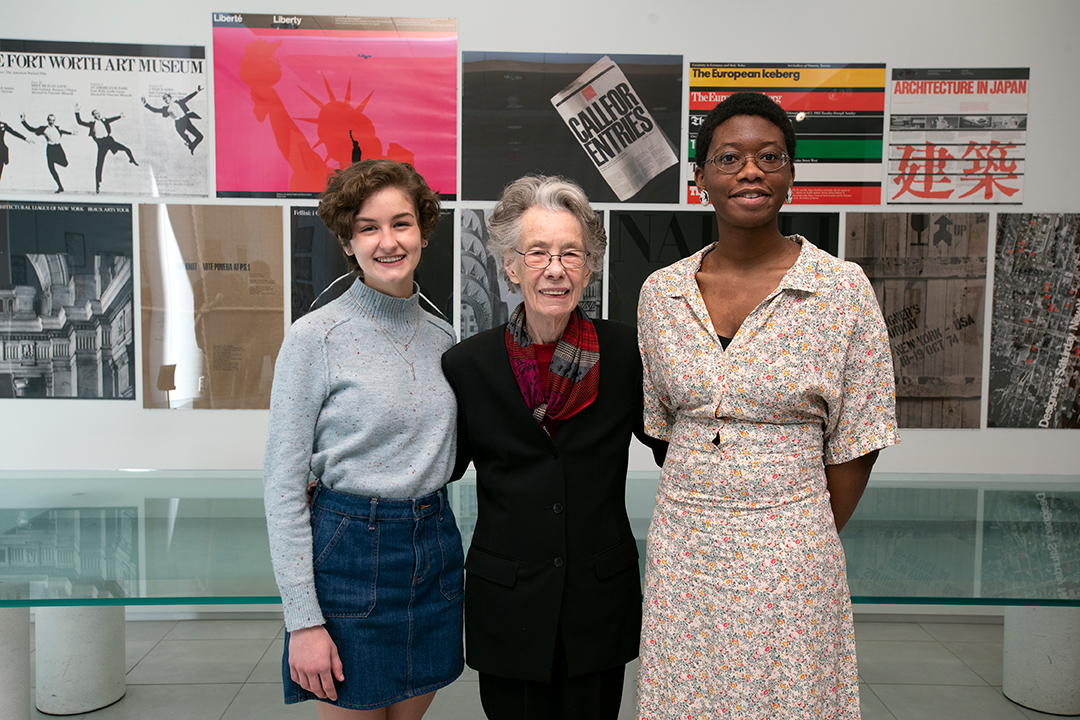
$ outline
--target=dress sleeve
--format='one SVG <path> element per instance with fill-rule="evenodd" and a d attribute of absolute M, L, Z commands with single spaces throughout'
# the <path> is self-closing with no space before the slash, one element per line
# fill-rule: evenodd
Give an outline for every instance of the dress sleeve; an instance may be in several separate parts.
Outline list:
<path fill-rule="evenodd" d="M 839 394 L 828 409 L 825 432 L 824 462 L 828 465 L 839 464 L 899 442 L 895 413 L 895 386 L 893 364 L 885 323 L 871 285 L 860 267 L 852 264 L 844 311 L 852 316 L 841 373 Z"/>
<path fill-rule="evenodd" d="M 660 329 L 666 321 L 663 319 L 654 284 L 647 280 L 639 294 L 638 313 L 638 340 L 643 370 L 644 432 L 648 435 L 659 440 L 669 441 L 671 428 L 674 424 L 674 415 L 670 406 L 670 396 L 667 390 L 663 370 L 659 361 Z"/>
<path fill-rule="evenodd" d="M 312 552 L 313 544 L 306 490 L 314 447 L 316 426 L 328 389 L 328 371 L 322 338 L 301 320 L 287 333 L 276 362 L 270 407 L 269 430 L 264 459 L 264 500 L 272 561 L 282 601 L 286 627 L 289 631 L 324 624 L 315 590 Z"/>

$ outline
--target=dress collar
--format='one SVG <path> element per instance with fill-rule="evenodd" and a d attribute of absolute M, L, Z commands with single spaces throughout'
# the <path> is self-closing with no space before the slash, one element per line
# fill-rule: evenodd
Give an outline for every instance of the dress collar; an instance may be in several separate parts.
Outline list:
<path fill-rule="evenodd" d="M 822 254 L 831 257 L 800 235 L 796 234 L 787 237 L 801 245 L 800 253 L 792 267 L 783 276 L 777 289 L 800 291 L 813 294 L 821 290 L 824 277 L 822 262 Z M 692 297 L 700 293 L 695 277 L 701 266 L 704 256 L 715 247 L 717 243 L 712 243 L 690 256 L 670 266 L 663 281 L 664 294 L 670 297 Z"/>

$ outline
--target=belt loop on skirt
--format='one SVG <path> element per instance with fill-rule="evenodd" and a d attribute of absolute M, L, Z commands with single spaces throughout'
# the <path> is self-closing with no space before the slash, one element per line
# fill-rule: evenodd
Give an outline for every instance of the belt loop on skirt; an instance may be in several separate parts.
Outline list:
<path fill-rule="evenodd" d="M 370 501 L 369 521 L 368 530 L 375 530 L 376 511 L 378 503 L 378 498 L 372 497 Z"/>
<path fill-rule="evenodd" d="M 443 515 L 446 504 L 446 492 L 445 487 L 440 489 L 437 493 L 439 498 L 439 510 L 438 517 L 439 521 L 443 521 Z"/>

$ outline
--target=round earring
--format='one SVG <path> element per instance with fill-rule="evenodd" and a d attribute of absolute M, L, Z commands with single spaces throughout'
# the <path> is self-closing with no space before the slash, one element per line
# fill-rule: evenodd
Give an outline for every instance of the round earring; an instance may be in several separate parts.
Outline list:
<path fill-rule="evenodd" d="M 709 196 L 707 191 L 703 188 L 699 188 L 699 196 L 700 204 L 704 206 L 709 204 Z"/>
<path fill-rule="evenodd" d="M 788 204 L 792 203 L 793 199 L 793 194 L 792 189 L 790 186 L 787 192 L 785 202 Z"/>

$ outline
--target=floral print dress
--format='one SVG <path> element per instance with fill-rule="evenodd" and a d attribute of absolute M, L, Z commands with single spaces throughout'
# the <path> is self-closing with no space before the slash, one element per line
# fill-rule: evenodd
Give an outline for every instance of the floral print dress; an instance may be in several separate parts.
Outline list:
<path fill-rule="evenodd" d="M 669 720 L 859 718 L 860 712 L 854 637 L 844 554 L 835 528 L 823 465 L 841 463 L 897 442 L 893 367 L 884 323 L 870 283 L 857 265 L 837 260 L 798 236 L 791 237 L 802 245 L 799 257 L 775 290 L 750 313 L 725 351 L 718 340 L 694 277 L 710 247 L 651 275 L 642 288 L 639 305 L 639 340 L 645 371 L 645 425 L 647 434 L 670 441 L 647 541 L 644 611 L 638 685 L 638 717 L 643 720 Z"/>

